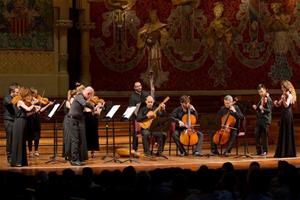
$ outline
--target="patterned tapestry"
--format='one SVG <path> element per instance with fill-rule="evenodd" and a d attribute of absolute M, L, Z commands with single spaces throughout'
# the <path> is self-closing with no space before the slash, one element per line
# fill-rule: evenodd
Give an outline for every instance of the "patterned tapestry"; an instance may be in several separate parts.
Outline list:
<path fill-rule="evenodd" d="M 154 79 L 154 84 L 157 90 L 212 90 L 235 89 L 256 89 L 257 83 L 264 83 L 270 88 L 278 88 L 278 81 L 285 79 L 291 80 L 300 89 L 300 0 L 267 0 L 243 0 L 239 1 L 225 0 L 219 1 L 179 0 L 105 0 L 103 1 L 91 1 L 91 19 L 96 25 L 96 29 L 91 31 L 91 61 L 90 68 L 92 79 L 92 85 L 98 90 L 131 90 L 134 81 L 141 80 L 145 85 L 149 85 L 149 81 Z"/>
<path fill-rule="evenodd" d="M 0 49 L 18 49 L 25 50 L 23 49 L 40 50 L 53 50 L 53 7 L 52 0 L 0 0 Z"/>

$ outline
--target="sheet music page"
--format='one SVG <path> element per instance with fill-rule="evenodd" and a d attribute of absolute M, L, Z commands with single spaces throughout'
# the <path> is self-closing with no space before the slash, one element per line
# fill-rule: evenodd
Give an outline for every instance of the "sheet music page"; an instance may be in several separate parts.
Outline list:
<path fill-rule="evenodd" d="M 127 107 L 127 108 L 123 115 L 123 118 L 129 119 L 132 115 L 136 108 L 136 106 L 129 106 L 131 107 Z"/>
<path fill-rule="evenodd" d="M 54 105 L 51 111 L 48 115 L 49 118 L 51 118 L 54 114 L 60 105 L 59 103 L 58 103 Z"/>
<path fill-rule="evenodd" d="M 111 109 L 107 114 L 106 117 L 111 118 L 112 118 L 118 109 L 119 109 L 120 105 L 114 105 Z"/>

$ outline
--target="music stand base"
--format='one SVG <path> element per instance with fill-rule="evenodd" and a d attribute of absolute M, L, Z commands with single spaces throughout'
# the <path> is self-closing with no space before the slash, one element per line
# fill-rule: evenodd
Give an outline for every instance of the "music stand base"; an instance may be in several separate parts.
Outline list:
<path fill-rule="evenodd" d="M 118 163 L 122 163 L 122 161 L 114 157 L 113 158 L 104 162 L 104 163 L 113 162 Z"/>
<path fill-rule="evenodd" d="M 133 163 L 131 162 L 140 163 L 137 159 L 133 158 L 129 158 L 121 162 L 123 163 L 128 162 Z"/>
<path fill-rule="evenodd" d="M 250 155 L 248 154 L 244 154 L 242 155 L 238 155 L 233 158 L 254 158 Z"/>
<path fill-rule="evenodd" d="M 105 155 L 103 156 L 102 156 L 101 160 L 104 160 L 109 157 L 109 158 L 113 158 L 114 157 L 109 155 Z"/>

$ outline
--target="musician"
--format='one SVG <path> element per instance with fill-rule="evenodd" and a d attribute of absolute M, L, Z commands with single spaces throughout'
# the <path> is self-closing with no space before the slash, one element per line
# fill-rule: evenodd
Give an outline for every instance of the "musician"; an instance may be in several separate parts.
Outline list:
<path fill-rule="evenodd" d="M 161 103 L 161 109 L 156 114 L 153 112 L 158 106 L 154 104 L 154 99 L 151 95 L 147 96 L 145 101 L 146 105 L 146 106 L 141 107 L 139 111 L 137 116 L 137 120 L 138 122 L 142 122 L 148 119 L 153 119 L 157 116 L 161 117 L 166 115 L 165 106 L 165 104 Z M 162 131 L 150 131 L 149 128 L 145 129 L 141 128 L 142 135 L 142 139 L 144 151 L 144 155 L 146 156 L 150 156 L 151 155 L 150 146 L 150 137 L 151 135 L 157 137 L 158 149 L 157 156 L 161 156 L 163 152 L 164 146 L 163 147 L 164 136 L 167 134 Z"/>
<path fill-rule="evenodd" d="M 15 110 L 12 102 L 13 96 L 14 98 L 17 94 L 18 96 L 19 88 L 19 84 L 15 83 L 12 83 L 9 87 L 9 94 L 6 95 L 3 100 L 4 114 L 3 113 L 4 126 L 6 134 L 6 140 L 7 138 L 6 145 L 6 149 L 7 159 L 10 164 L 11 157 L 12 147 L 12 139 L 13 125 L 15 117 Z"/>
<path fill-rule="evenodd" d="M 99 138 L 98 133 L 99 121 L 98 119 L 105 104 L 104 100 L 103 102 L 97 101 L 98 99 L 95 98 L 95 97 L 99 98 L 96 96 L 94 96 L 89 102 L 94 106 L 98 105 L 98 109 L 96 110 L 86 107 L 84 109 L 85 127 L 86 139 L 87 143 L 87 147 L 88 151 L 91 151 L 91 158 L 95 158 L 95 151 L 99 151 Z M 94 98 L 96 99 L 94 100 L 93 100 Z"/>
<path fill-rule="evenodd" d="M 183 145 L 181 144 L 180 139 L 180 134 L 186 129 L 186 125 L 185 123 L 181 121 L 183 116 L 188 113 L 188 109 L 190 109 L 190 111 L 191 115 L 195 115 L 196 119 L 197 122 L 199 118 L 198 113 L 192 104 L 190 103 L 191 101 L 189 96 L 184 95 L 180 97 L 180 103 L 181 105 L 179 107 L 175 108 L 171 114 L 171 118 L 176 122 L 176 126 L 175 131 L 172 136 L 174 141 L 180 152 L 180 156 L 184 156 L 188 155 Z M 198 142 L 195 146 L 193 154 L 195 156 L 201 156 L 201 150 L 203 139 L 203 135 L 201 132 L 197 131 L 198 138 Z"/>
<path fill-rule="evenodd" d="M 281 80 L 281 86 L 282 94 L 280 100 L 275 100 L 273 104 L 277 107 L 281 107 L 281 111 L 280 124 L 278 139 L 277 146 L 276 148 L 274 157 L 278 158 L 287 157 L 296 157 L 297 155 L 295 140 L 295 136 L 294 123 L 293 115 L 292 106 L 296 104 L 297 98 L 296 90 L 291 82 L 287 80 L 283 80 L 282 82 Z"/>
<path fill-rule="evenodd" d="M 74 99 L 72 103 L 66 119 L 65 129 L 68 133 L 67 132 L 68 138 L 67 136 L 66 146 L 70 146 L 70 151 L 71 149 L 70 155 L 64 155 L 69 158 L 71 165 L 75 165 L 78 166 L 83 165 L 83 161 L 88 159 L 88 155 L 87 148 L 85 133 L 85 124 L 83 111 L 85 107 L 92 109 L 94 109 L 93 105 L 92 105 L 87 102 L 94 94 L 94 90 L 92 87 L 88 86 L 81 92 L 75 95 Z M 68 153 L 70 152 L 65 152 Z"/>
<path fill-rule="evenodd" d="M 26 153 L 26 145 L 27 123 L 27 117 L 32 114 L 39 111 L 41 107 L 33 105 L 32 102 L 32 96 L 31 92 L 29 88 L 20 88 L 19 95 L 20 98 L 18 99 L 14 102 L 16 111 L 15 120 L 13 126 L 12 148 L 11 159 L 11 166 L 21 167 L 22 166 L 26 166 L 28 165 Z"/>
<path fill-rule="evenodd" d="M 257 87 L 258 93 L 260 97 L 260 99 L 257 105 L 252 105 L 253 109 L 257 112 L 257 116 L 255 132 L 256 144 L 256 154 L 265 156 L 268 152 L 268 139 L 269 127 L 271 123 L 272 115 L 272 100 L 266 88 L 263 84 L 259 84 Z"/>
<path fill-rule="evenodd" d="M 235 126 L 232 129 L 230 133 L 230 136 L 228 144 L 223 154 L 225 155 L 229 155 L 233 146 L 235 140 L 238 133 L 239 126 L 242 119 L 243 121 L 244 117 L 244 116 L 239 108 L 235 103 L 233 100 L 233 97 L 230 95 L 226 95 L 224 98 L 224 104 L 217 113 L 217 116 L 221 118 L 221 117 L 225 116 L 229 112 L 236 120 Z M 212 140 L 211 142 L 211 150 L 212 154 L 219 154 L 218 149 L 217 151 L 217 146 Z"/>
<path fill-rule="evenodd" d="M 39 157 L 39 150 L 38 152 L 39 147 L 40 135 L 41 131 L 41 127 L 40 114 L 46 110 L 49 106 L 53 105 L 53 102 L 47 100 L 43 100 L 43 99 L 47 99 L 38 95 L 38 90 L 32 87 L 30 89 L 32 96 L 32 103 L 41 107 L 39 111 L 40 112 L 36 112 L 31 115 L 27 117 L 27 139 L 26 137 L 28 144 L 29 154 L 31 158 L 35 156 Z M 34 142 L 34 154 L 32 150 L 33 144 L 33 140 Z"/>
<path fill-rule="evenodd" d="M 131 95 L 129 101 L 129 106 L 137 106 L 134 118 L 136 118 L 136 116 L 137 114 L 141 103 L 146 101 L 145 100 L 146 98 L 149 94 L 148 92 L 142 90 L 142 84 L 138 81 L 134 83 L 134 90 Z M 137 151 L 138 147 L 138 140 L 137 133 L 135 130 L 134 133 L 133 137 L 132 146 L 133 150 Z"/>

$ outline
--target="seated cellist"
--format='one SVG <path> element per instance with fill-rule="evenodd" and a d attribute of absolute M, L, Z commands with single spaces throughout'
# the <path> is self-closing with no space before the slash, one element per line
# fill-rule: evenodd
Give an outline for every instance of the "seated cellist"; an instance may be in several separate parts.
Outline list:
<path fill-rule="evenodd" d="M 176 127 L 174 132 L 172 136 L 174 141 L 180 152 L 180 156 L 186 156 L 187 152 L 180 140 L 181 133 L 182 134 L 184 134 L 184 130 L 187 128 L 187 124 L 185 124 L 182 120 L 184 115 L 188 115 L 187 114 L 190 109 L 190 114 L 194 116 L 196 120 L 195 121 L 197 122 L 199 118 L 198 119 L 198 114 L 196 110 L 190 102 L 190 97 L 185 95 L 184 95 L 180 97 L 180 106 L 174 109 L 172 113 L 171 112 L 171 117 L 176 123 Z M 198 139 L 196 142 L 195 147 L 193 153 L 194 156 L 201 156 L 201 148 L 203 139 L 203 135 L 200 131 L 196 131 L 197 137 L 198 135 Z"/>
<path fill-rule="evenodd" d="M 232 147 L 237 136 L 240 122 L 244 117 L 244 116 L 239 108 L 235 103 L 232 96 L 228 95 L 227 94 L 224 98 L 224 104 L 217 113 L 218 117 L 220 117 L 221 121 L 228 116 L 232 116 L 235 121 L 236 121 L 233 127 L 228 127 L 230 128 L 230 132 L 228 140 L 226 149 L 225 149 L 223 154 L 225 155 L 229 155 L 231 152 Z M 218 155 L 219 153 L 217 148 L 217 144 L 213 141 L 214 135 L 212 135 L 211 142 L 211 153 L 215 155 Z M 223 124 L 221 124 L 221 127 L 225 125 Z"/>

